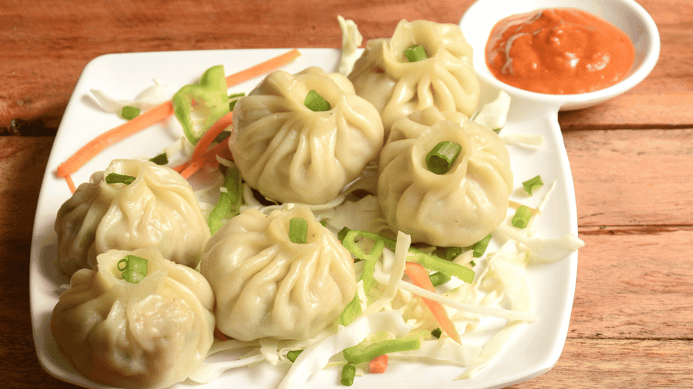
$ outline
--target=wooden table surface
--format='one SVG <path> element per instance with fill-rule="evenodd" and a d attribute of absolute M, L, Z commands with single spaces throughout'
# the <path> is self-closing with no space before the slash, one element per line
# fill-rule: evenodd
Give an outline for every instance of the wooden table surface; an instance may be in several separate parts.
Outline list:
<path fill-rule="evenodd" d="M 693 2 L 672 0 L 640 0 L 659 27 L 662 45 L 659 62 L 647 79 L 626 94 L 596 107 L 559 114 L 576 190 L 579 235 L 587 244 L 580 252 L 574 308 L 564 350 L 556 366 L 548 373 L 512 388 L 608 388 L 693 387 L 693 172 Z M 90 60 L 105 53 L 205 49 L 296 47 L 340 47 L 341 34 L 336 21 L 337 14 L 356 21 L 365 39 L 390 36 L 399 19 L 425 19 L 456 24 L 473 0 L 380 0 L 211 1 L 43 0 L 35 1 L 1 0 L 0 5 L 0 242 L 0 372 L 4 387 L 70 387 L 43 372 L 35 354 L 30 322 L 28 273 L 33 221 L 40 185 L 57 128 L 80 73 Z"/>

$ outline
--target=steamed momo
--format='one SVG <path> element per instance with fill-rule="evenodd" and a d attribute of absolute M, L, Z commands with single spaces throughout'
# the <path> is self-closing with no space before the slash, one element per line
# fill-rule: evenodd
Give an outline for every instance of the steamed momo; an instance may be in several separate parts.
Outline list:
<path fill-rule="evenodd" d="M 504 143 L 496 133 L 472 121 L 458 113 L 441 113 L 433 107 L 399 120 L 394 124 L 387 143 L 381 153 L 378 184 L 378 198 L 389 225 L 394 229 L 410 234 L 413 242 L 423 242 L 437 246 L 470 246 L 483 238 L 497 227 L 506 217 L 513 183 L 509 154 Z M 446 174 L 438 175 L 428 170 L 425 157 L 440 141 L 451 141 L 462 145 L 462 151 Z"/>
<path fill-rule="evenodd" d="M 67 357 L 84 376 L 99 383 L 120 387 L 163 388 L 185 380 L 205 359 L 213 342 L 215 320 L 213 315 L 214 295 L 206 279 L 194 269 L 165 260 L 157 249 L 148 248 L 131 251 L 111 250 L 97 256 L 97 266 L 93 269 L 81 269 L 73 275 L 69 289 L 62 293 L 52 313 L 50 329 L 55 340 Z M 147 275 L 136 285 L 122 279 L 117 263 L 127 255 L 133 255 L 147 259 Z"/>
<path fill-rule="evenodd" d="M 433 106 L 444 112 L 461 112 L 469 116 L 476 110 L 479 100 L 480 86 L 472 65 L 472 49 L 464 37 L 459 26 L 452 24 L 444 24 L 420 20 L 409 22 L 403 19 L 398 24 L 392 37 L 388 39 L 382 38 L 368 41 L 362 56 L 358 59 L 348 77 L 353 82 L 356 93 L 374 104 L 381 114 L 386 134 L 395 120 L 408 115 L 414 111 Z M 427 54 L 427 58 L 416 62 L 409 62 L 403 51 L 413 45 L 423 46 Z"/>
<path fill-rule="evenodd" d="M 254 209 L 248 209 L 229 221 L 209 241 L 200 265 L 201 272 L 209 281 L 215 293 L 217 326 L 221 332 L 231 337 L 244 341 L 262 338 L 289 339 L 308 339 L 318 334 L 337 319 L 345 307 L 353 298 L 356 290 L 355 271 L 351 255 L 341 244 L 333 233 L 319 223 L 306 205 L 297 205 L 292 208 L 272 211 L 268 216 Z M 308 221 L 308 235 L 306 244 L 293 243 L 288 236 L 290 220 L 295 217 L 300 217 Z"/>
<path fill-rule="evenodd" d="M 105 171 L 93 173 L 89 183 L 81 184 L 72 196 L 59 209 L 55 224 L 58 240 L 59 257 L 57 265 L 62 272 L 69 275 L 82 268 L 92 268 L 95 264 L 96 256 L 110 249 L 132 250 L 137 248 L 153 246 L 158 248 L 164 257 L 178 263 L 193 267 L 198 264 L 204 245 L 211 235 L 194 193 L 188 182 L 173 169 L 146 161 L 121 159 L 112 161 Z M 131 184 L 109 184 L 104 179 L 110 172 L 136 177 Z"/>
<path fill-rule="evenodd" d="M 312 67 L 294 75 L 280 70 L 271 73 L 247 96 L 240 99 L 233 110 L 234 135 L 229 139 L 229 147 L 244 180 L 267 198 L 284 203 L 324 204 L 334 199 L 347 184 L 359 176 L 370 161 L 376 158 L 383 145 L 384 133 L 379 113 L 372 104 L 355 94 L 352 84 L 345 76 L 335 73 L 326 73 L 320 68 Z M 330 103 L 331 110 L 314 112 L 305 105 L 306 96 L 313 89 Z"/>

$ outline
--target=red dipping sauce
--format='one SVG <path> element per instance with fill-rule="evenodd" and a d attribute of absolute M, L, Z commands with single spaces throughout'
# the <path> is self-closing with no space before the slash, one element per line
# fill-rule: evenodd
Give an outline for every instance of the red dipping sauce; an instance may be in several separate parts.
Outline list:
<path fill-rule="evenodd" d="M 573 94 L 590 92 L 611 86 L 627 76 L 634 61 L 634 47 L 628 36 L 614 25 L 596 16 L 581 10 L 569 8 L 556 8 L 554 9 L 543 9 L 524 14 L 513 15 L 498 22 L 491 32 L 486 48 L 486 61 L 490 71 L 500 81 L 524 90 L 548 94 Z"/>

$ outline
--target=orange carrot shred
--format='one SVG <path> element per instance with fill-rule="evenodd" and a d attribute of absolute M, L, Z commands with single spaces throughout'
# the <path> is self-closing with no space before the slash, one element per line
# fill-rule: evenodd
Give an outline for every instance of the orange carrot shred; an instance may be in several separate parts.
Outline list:
<path fill-rule="evenodd" d="M 216 167 L 218 163 L 215 156 L 221 153 L 228 149 L 228 146 L 226 142 L 222 142 L 209 149 L 196 159 L 187 162 L 173 169 L 179 171 L 180 173 L 186 179 L 193 175 L 203 167 L 208 164 Z"/>
<path fill-rule="evenodd" d="M 263 74 L 267 73 L 270 71 L 285 65 L 291 62 L 301 54 L 296 48 L 292 50 L 247 69 L 226 77 L 227 86 L 230 87 Z"/>
<path fill-rule="evenodd" d="M 71 192 L 72 193 L 74 194 L 76 190 L 76 187 L 70 175 L 68 174 L 63 177 L 65 180 Z"/>
<path fill-rule="evenodd" d="M 422 299 L 437 320 L 442 330 L 455 341 L 459 343 L 461 342 L 460 337 L 454 325 L 448 316 L 444 308 L 439 302 L 422 297 Z M 413 284 L 417 286 L 432 292 L 436 292 L 435 288 L 431 282 L 428 273 L 424 267 L 419 264 L 411 262 L 406 262 L 405 272 L 411 280 Z"/>
<path fill-rule="evenodd" d="M 383 355 L 376 357 L 369 362 L 369 373 L 380 374 L 385 373 L 388 365 L 388 354 L 383 354 Z"/>
<path fill-rule="evenodd" d="M 229 112 L 214 123 L 205 133 L 195 146 L 191 159 L 191 160 L 195 160 L 199 158 L 207 149 L 216 138 L 225 129 L 232 124 L 232 112 Z"/>
<path fill-rule="evenodd" d="M 170 100 L 146 111 L 142 114 L 96 137 L 64 162 L 57 167 L 56 177 L 62 177 L 75 172 L 86 163 L 97 155 L 106 148 L 170 116 L 174 112 Z"/>

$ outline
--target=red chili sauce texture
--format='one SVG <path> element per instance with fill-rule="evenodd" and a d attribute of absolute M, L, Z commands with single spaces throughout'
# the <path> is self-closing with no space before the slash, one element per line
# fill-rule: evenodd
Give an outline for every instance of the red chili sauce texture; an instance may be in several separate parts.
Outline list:
<path fill-rule="evenodd" d="M 616 83 L 627 76 L 633 64 L 635 50 L 632 42 L 624 32 L 609 22 L 587 12 L 571 8 L 553 8 L 534 11 L 529 13 L 513 15 L 498 22 L 494 27 L 489 37 L 486 47 L 486 62 L 491 73 L 502 82 L 521 89 L 546 94 L 577 94 L 603 89 Z"/>

